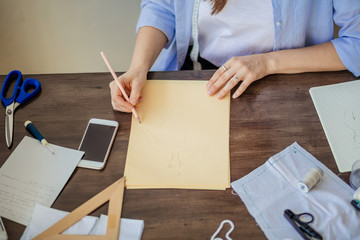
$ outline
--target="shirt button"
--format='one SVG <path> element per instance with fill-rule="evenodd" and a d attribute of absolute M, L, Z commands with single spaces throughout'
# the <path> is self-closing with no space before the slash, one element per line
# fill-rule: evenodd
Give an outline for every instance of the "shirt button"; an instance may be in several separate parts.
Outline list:
<path fill-rule="evenodd" d="M 279 21 L 277 21 L 276 24 L 276 26 L 280 27 L 281 26 L 281 22 Z"/>

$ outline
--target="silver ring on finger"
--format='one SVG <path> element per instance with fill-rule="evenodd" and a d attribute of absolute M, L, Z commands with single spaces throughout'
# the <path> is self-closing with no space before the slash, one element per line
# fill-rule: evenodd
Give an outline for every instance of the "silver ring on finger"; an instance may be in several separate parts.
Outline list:
<path fill-rule="evenodd" d="M 227 71 L 228 69 L 228 67 L 227 69 L 225 65 L 223 65 L 221 66 L 224 71 Z"/>
<path fill-rule="evenodd" d="M 236 82 L 234 83 L 238 83 L 240 80 L 235 76 L 234 76 L 230 79 Z"/>

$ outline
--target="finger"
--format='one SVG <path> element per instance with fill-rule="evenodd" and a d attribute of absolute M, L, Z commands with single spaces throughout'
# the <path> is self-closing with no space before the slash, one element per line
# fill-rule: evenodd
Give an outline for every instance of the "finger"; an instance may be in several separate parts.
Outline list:
<path fill-rule="evenodd" d="M 128 113 L 132 112 L 132 111 L 122 107 L 115 104 L 113 100 L 112 102 L 112 106 L 114 110 L 123 112 L 127 112 Z"/>
<path fill-rule="evenodd" d="M 251 81 L 247 79 L 243 81 L 233 95 L 232 98 L 234 98 L 234 99 L 238 97 L 247 89 L 251 82 Z"/>
<path fill-rule="evenodd" d="M 240 80 L 241 79 L 235 76 L 237 75 L 234 75 L 226 84 L 221 90 L 218 94 L 217 97 L 219 99 L 223 98 L 227 93 L 231 91 L 231 89 L 237 85 Z"/>
<path fill-rule="evenodd" d="M 132 109 L 135 107 L 122 98 L 113 98 L 111 99 L 112 105 L 114 110 L 125 112 L 132 112 Z"/>
<path fill-rule="evenodd" d="M 133 106 L 124 99 L 122 94 L 119 88 L 115 82 L 113 81 L 110 84 L 109 83 L 111 95 L 112 105 L 115 111 L 116 110 L 126 112 L 131 112 Z"/>
<path fill-rule="evenodd" d="M 132 87 L 130 95 L 130 102 L 134 107 L 138 102 L 141 92 L 143 86 L 139 83 L 137 82 L 135 82 Z"/>
<path fill-rule="evenodd" d="M 111 82 L 111 85 L 113 85 L 113 88 L 116 89 L 118 88 L 121 94 L 121 95 L 125 100 L 129 98 L 128 97 L 130 93 L 130 89 L 127 78 L 124 73 L 123 75 L 119 76 L 115 82 L 115 80 Z M 122 89 L 122 90 L 119 89 L 123 88 Z M 122 91 L 123 89 L 124 91 L 124 92 Z M 126 96 L 123 95 L 125 94 Z"/>
<path fill-rule="evenodd" d="M 216 93 L 219 89 L 221 87 L 228 81 L 229 81 L 231 77 L 235 75 L 235 71 L 234 73 L 231 69 L 229 69 L 223 73 L 214 83 L 209 89 L 208 91 L 208 95 L 210 95 L 210 96 Z"/>
<path fill-rule="evenodd" d="M 208 82 L 206 86 L 207 90 L 211 89 L 210 88 L 221 75 L 228 70 L 227 64 L 226 66 L 225 64 L 223 65 L 219 68 L 217 70 L 213 75 Z"/>
<path fill-rule="evenodd" d="M 131 92 L 131 90 L 127 88 L 124 88 L 126 95 L 127 96 L 129 96 Z M 125 96 L 124 98 L 126 99 Z"/>

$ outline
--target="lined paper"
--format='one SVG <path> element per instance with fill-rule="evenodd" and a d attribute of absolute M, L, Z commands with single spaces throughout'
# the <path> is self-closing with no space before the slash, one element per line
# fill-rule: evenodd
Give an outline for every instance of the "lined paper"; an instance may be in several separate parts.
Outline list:
<path fill-rule="evenodd" d="M 55 152 L 54 155 L 36 139 L 25 136 L 23 139 L 0 169 L 0 216 L 4 217 L 24 225 L 29 223 L 35 204 L 41 204 L 45 206 L 50 207 L 53 203 L 75 169 L 84 152 L 58 146 L 51 145 Z"/>

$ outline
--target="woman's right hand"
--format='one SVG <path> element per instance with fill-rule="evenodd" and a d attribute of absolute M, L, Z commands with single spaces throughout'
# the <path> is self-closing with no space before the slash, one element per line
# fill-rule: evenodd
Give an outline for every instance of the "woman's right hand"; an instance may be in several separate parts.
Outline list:
<path fill-rule="evenodd" d="M 112 81 L 110 84 L 112 105 L 114 110 L 125 112 L 131 112 L 138 102 L 140 97 L 141 91 L 145 85 L 147 78 L 147 74 L 150 68 L 153 64 L 168 40 L 165 34 L 159 29 L 149 26 L 144 26 L 139 29 L 136 40 L 133 56 L 129 70 L 118 78 L 118 82 L 122 85 L 126 93 L 130 99 L 130 103 L 126 101 L 115 81 Z"/>
<path fill-rule="evenodd" d="M 133 70 L 129 69 L 129 70 L 118 78 L 118 82 L 122 85 L 125 91 L 129 95 L 130 102 L 127 102 L 125 98 L 119 88 L 117 82 L 113 81 L 109 84 L 111 95 L 112 106 L 114 110 L 124 112 L 131 112 L 138 102 L 139 101 L 142 88 L 145 86 L 147 78 L 147 71 L 141 70 Z"/>

